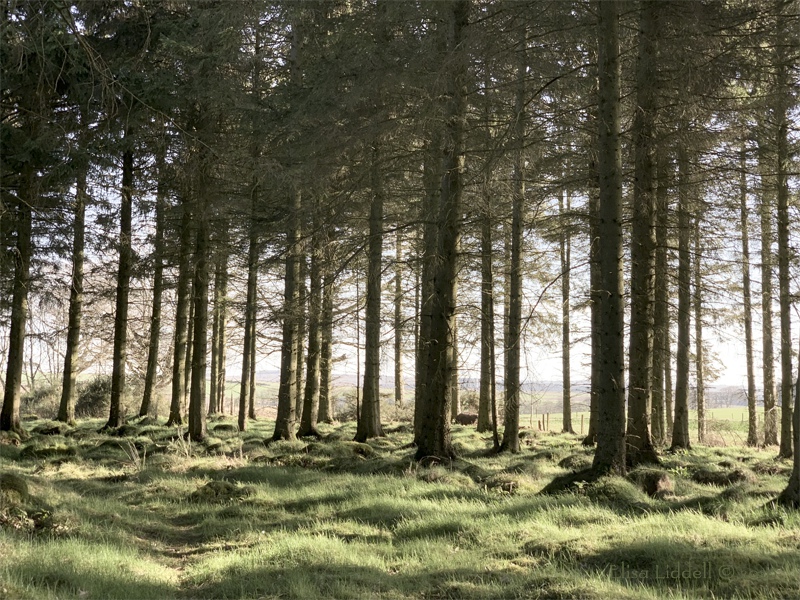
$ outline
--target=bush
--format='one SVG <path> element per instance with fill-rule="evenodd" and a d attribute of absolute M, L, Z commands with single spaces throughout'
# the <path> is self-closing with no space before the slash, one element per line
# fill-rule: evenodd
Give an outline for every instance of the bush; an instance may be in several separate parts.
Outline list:
<path fill-rule="evenodd" d="M 75 411 L 76 418 L 101 418 L 108 415 L 110 407 L 111 383 L 111 376 L 100 375 L 87 382 L 78 384 Z"/>
<path fill-rule="evenodd" d="M 21 397 L 21 412 L 25 414 L 34 414 L 40 418 L 53 419 L 57 417 L 60 402 L 61 390 L 61 386 L 48 385 L 36 388 Z"/>

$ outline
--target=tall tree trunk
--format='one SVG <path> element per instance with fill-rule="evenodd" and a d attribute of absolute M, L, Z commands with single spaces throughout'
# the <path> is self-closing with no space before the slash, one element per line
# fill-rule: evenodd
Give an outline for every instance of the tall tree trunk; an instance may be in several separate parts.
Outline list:
<path fill-rule="evenodd" d="M 238 416 L 238 426 L 240 431 L 245 431 L 247 427 L 248 407 L 248 401 L 250 396 L 251 372 L 256 368 L 252 363 L 252 355 L 251 348 L 255 331 L 254 323 L 256 317 L 259 251 L 258 228 L 255 221 L 255 209 L 257 200 L 258 188 L 254 186 L 251 199 L 251 219 L 249 227 L 249 239 L 247 289 L 245 309 L 244 334 L 242 357 L 242 369 L 240 381 Z"/>
<path fill-rule="evenodd" d="M 600 261 L 599 217 L 599 177 L 594 177 L 589 192 L 589 228 L 590 280 L 589 298 L 590 302 L 590 336 L 591 358 L 590 381 L 590 411 L 588 432 L 581 445 L 588 446 L 596 445 L 599 413 L 599 406 L 598 402 L 602 356 L 600 342 L 600 304 L 602 300 Z M 597 166 L 592 164 L 593 169 L 597 172 Z"/>
<path fill-rule="evenodd" d="M 132 221 L 133 152 L 126 149 L 123 153 L 119 243 L 120 243 L 114 327 L 114 339 L 110 409 L 109 418 L 103 429 L 116 428 L 122 426 L 122 400 L 125 393 L 125 384 L 127 353 L 127 334 L 130 282 L 132 265 L 132 249 L 131 245 Z M 125 138 L 129 139 L 130 133 L 126 131 Z"/>
<path fill-rule="evenodd" d="M 363 399 L 355 437 L 356 441 L 363 442 L 370 438 L 383 435 L 380 419 L 380 390 L 379 386 L 380 370 L 381 285 L 383 234 L 383 215 L 384 193 L 379 171 L 378 157 L 379 151 L 374 145 L 372 149 L 371 184 L 372 197 L 370 209 L 366 298 L 365 333 L 365 362 L 363 388 Z"/>
<path fill-rule="evenodd" d="M 208 275 L 209 231 L 207 211 L 209 206 L 203 197 L 199 207 L 197 228 L 193 290 L 193 323 L 191 386 L 188 413 L 188 434 L 193 441 L 202 441 L 206 436 L 206 389 L 209 279 Z M 202 195 L 208 187 L 204 184 L 206 178 L 203 173 L 198 191 Z"/>
<path fill-rule="evenodd" d="M 651 403 L 651 426 L 653 443 L 657 445 L 665 445 L 668 436 L 666 401 L 666 373 L 670 366 L 668 347 L 669 328 L 668 263 L 667 249 L 668 237 L 668 217 L 669 201 L 668 197 L 669 175 L 669 164 L 666 152 L 657 152 L 657 184 L 655 200 L 655 232 L 656 238 L 655 259 L 653 334 L 652 398 Z"/>
<path fill-rule="evenodd" d="M 248 394 L 248 418 L 251 420 L 257 420 L 256 407 L 255 409 L 257 387 L 256 383 L 257 365 L 256 367 L 257 359 L 256 349 L 257 335 L 257 319 L 258 305 L 255 306 L 255 311 L 251 325 L 251 330 L 249 351 L 250 355 L 250 364 Z M 298 360 L 297 369 L 301 368 L 298 355 Z M 298 395 L 300 389 L 298 386 Z"/>
<path fill-rule="evenodd" d="M 193 235 L 193 223 L 191 207 L 188 199 L 184 198 L 182 202 L 182 214 L 180 234 L 180 255 L 179 270 L 176 297 L 174 344 L 173 358 L 171 400 L 170 411 L 167 426 L 179 425 L 183 423 L 182 403 L 185 395 L 185 361 L 187 353 L 188 337 L 188 316 L 191 293 L 191 247 Z"/>
<path fill-rule="evenodd" d="M 451 371 L 450 394 L 451 392 L 450 405 L 450 412 L 451 420 L 455 421 L 456 417 L 461 411 L 461 403 L 459 385 L 459 378 L 458 363 L 459 359 L 458 348 L 458 317 L 454 313 L 453 320 L 453 330 L 452 334 L 453 340 L 453 363 Z"/>
<path fill-rule="evenodd" d="M 778 445 L 778 440 L 775 398 L 772 301 L 773 301 L 772 270 L 772 254 L 773 228 L 772 221 L 774 188 L 769 166 L 769 154 L 762 139 L 758 137 L 758 158 L 761 181 L 761 200 L 760 209 L 761 231 L 761 270 L 762 340 L 762 370 L 764 413 L 764 445 Z"/>
<path fill-rule="evenodd" d="M 308 290 L 306 282 L 308 274 L 308 266 L 307 245 L 303 240 L 302 224 L 299 224 L 298 237 L 300 241 L 299 278 L 299 295 L 297 317 L 298 325 L 296 367 L 296 388 L 297 392 L 296 403 L 296 417 L 302 416 L 304 380 L 305 340 L 307 329 L 307 316 Z M 251 393 L 255 392 L 251 388 Z"/>
<path fill-rule="evenodd" d="M 446 5 L 445 23 L 448 55 L 453 65 L 445 75 L 447 91 L 444 102 L 444 154 L 442 162 L 442 174 L 437 226 L 436 260 L 433 269 L 433 292 L 430 304 L 430 328 L 428 337 L 423 337 L 421 342 L 427 367 L 425 375 L 426 383 L 421 400 L 422 413 L 417 441 L 416 460 L 422 460 L 428 457 L 449 458 L 454 456 L 450 433 L 451 370 L 454 364 L 453 333 L 453 318 L 455 310 L 455 290 L 458 242 L 460 234 L 461 198 L 461 172 L 463 168 L 463 140 L 466 112 L 467 53 L 463 46 L 464 29 L 467 25 L 470 4 L 469 0 L 454 0 Z"/>
<path fill-rule="evenodd" d="M 702 306 L 702 288 L 701 231 L 701 217 L 698 210 L 695 220 L 694 229 L 694 260 L 693 268 L 694 280 L 693 295 L 695 338 L 695 366 L 696 388 L 696 399 L 698 422 L 698 443 L 705 443 L 706 439 L 705 396 L 704 371 L 705 365 L 703 345 Z"/>
<path fill-rule="evenodd" d="M 395 268 L 394 291 L 394 386 L 394 399 L 396 407 L 402 407 L 404 403 L 403 358 L 403 325 L 402 302 L 403 298 L 402 283 L 402 237 L 399 227 L 396 233 L 395 248 Z"/>
<path fill-rule="evenodd" d="M 778 504 L 797 509 L 800 508 L 800 410 L 793 410 L 793 466 L 789 481 L 785 490 L 781 493 L 777 499 Z M 795 406 L 800 406 L 800 371 L 796 379 L 795 390 Z"/>
<path fill-rule="evenodd" d="M 284 301 L 281 358 L 281 367 L 277 414 L 273 440 L 295 440 L 294 426 L 295 422 L 296 397 L 298 393 L 296 372 L 297 366 L 297 337 L 299 333 L 297 314 L 299 307 L 299 279 L 300 275 L 299 262 L 301 260 L 299 244 L 299 222 L 301 206 L 301 196 L 299 190 L 292 191 L 287 227 L 287 247 L 285 264 Z"/>
<path fill-rule="evenodd" d="M 758 446 L 758 428 L 756 406 L 756 387 L 753 352 L 752 311 L 752 302 L 750 269 L 749 226 L 747 200 L 747 178 L 746 147 L 743 142 L 740 154 L 740 218 L 742 249 L 743 314 L 745 341 L 747 382 L 748 422 L 748 429 L 747 446 Z"/>
<path fill-rule="evenodd" d="M 68 423 L 75 423 L 75 393 L 79 352 L 83 295 L 85 231 L 85 213 L 87 198 L 86 189 L 88 165 L 80 165 L 77 177 L 73 229 L 72 266 L 72 276 L 71 280 L 67 335 L 61 400 L 57 420 Z"/>
<path fill-rule="evenodd" d="M 484 183 L 484 213 L 481 220 L 481 362 L 479 406 L 477 428 L 478 432 L 493 431 L 493 446 L 495 451 L 499 450 L 500 444 L 498 435 L 495 399 L 496 395 L 495 358 L 494 288 L 493 269 L 492 219 L 491 196 L 489 190 L 488 174 Z"/>
<path fill-rule="evenodd" d="M 320 391 L 318 421 L 328 423 L 334 422 L 334 412 L 332 404 L 332 358 L 333 336 L 333 308 L 335 291 L 333 275 L 326 270 L 323 279 L 321 329 L 320 374 Z"/>
<path fill-rule="evenodd" d="M 509 293 L 508 334 L 507 345 L 505 349 L 505 414 L 503 438 L 500 449 L 515 453 L 519 452 L 520 372 L 521 353 L 522 299 L 522 273 L 524 197 L 523 152 L 525 140 L 525 80 L 527 69 L 527 29 L 523 24 L 519 30 L 516 50 L 518 60 L 515 102 L 514 140 L 516 145 L 512 178 L 511 261 L 509 267 Z"/>
<path fill-rule="evenodd" d="M 156 386 L 161 329 L 162 300 L 164 284 L 163 280 L 164 260 L 164 231 L 165 227 L 164 216 L 166 197 L 166 177 L 163 152 L 157 155 L 157 175 L 158 179 L 155 212 L 156 227 L 153 253 L 154 265 L 152 310 L 151 314 L 146 372 L 142 400 L 139 412 L 140 418 L 150 414 L 153 395 Z"/>
<path fill-rule="evenodd" d="M 437 222 L 441 191 L 440 166 L 434 167 L 435 157 L 440 149 L 441 139 L 435 134 L 426 152 L 423 173 L 423 184 L 425 188 L 425 202 L 423 203 L 421 219 L 424 224 L 421 265 L 420 304 L 418 311 L 418 339 L 415 369 L 415 401 L 414 424 L 415 438 L 414 443 L 418 445 L 425 410 L 424 399 L 427 395 L 427 388 L 430 383 L 427 358 L 430 350 L 431 331 L 437 239 Z"/>
<path fill-rule="evenodd" d="M 678 247 L 678 314 L 677 321 L 678 331 L 676 365 L 675 400 L 675 411 L 673 424 L 671 449 L 690 449 L 689 422 L 689 365 L 691 293 L 690 286 L 691 265 L 690 260 L 690 220 L 688 210 L 689 163 L 685 148 L 681 146 L 679 150 L 678 165 Z"/>
<path fill-rule="evenodd" d="M 308 349 L 307 353 L 305 387 L 303 397 L 303 407 L 299 429 L 297 433 L 298 437 L 310 436 L 321 437 L 316 428 L 320 398 L 320 379 L 322 331 L 321 327 L 322 299 L 322 285 L 319 226 L 315 217 L 310 244 L 310 255 L 309 282 L 310 288 L 308 318 Z"/>
<path fill-rule="evenodd" d="M 184 369 L 184 395 L 182 401 L 184 407 L 188 412 L 188 405 L 191 389 L 192 365 L 193 351 L 194 329 L 195 322 L 194 318 L 196 289 L 194 287 L 195 270 L 194 258 L 193 254 L 190 263 L 190 272 L 189 277 L 191 282 L 189 288 L 187 327 L 187 342 Z M 196 247 L 196 238 L 197 232 L 195 227 L 193 241 Z"/>
<path fill-rule="evenodd" d="M 20 407 L 22 375 L 24 360 L 24 345 L 28 311 L 28 291 L 30 283 L 30 265 L 32 254 L 32 207 L 34 203 L 35 170 L 31 163 L 27 163 L 22 168 L 21 187 L 18 191 L 18 199 L 14 216 L 16 236 L 16 242 L 14 250 L 14 273 L 8 348 L 8 354 L 2 411 L 0 413 L 0 430 L 14 432 L 24 437 L 28 437 L 20 422 Z"/>
<path fill-rule="evenodd" d="M 788 113 L 791 100 L 791 87 L 787 72 L 790 67 L 787 63 L 786 52 L 787 43 L 780 43 L 777 48 L 778 58 L 777 87 L 775 116 L 777 120 L 776 139 L 778 269 L 780 314 L 781 384 L 781 428 L 779 458 L 793 458 L 792 431 L 792 390 L 793 384 L 792 371 L 791 326 L 790 259 L 792 252 L 789 242 L 789 196 L 788 175 L 790 167 L 790 155 L 788 135 L 789 117 Z M 782 39 L 786 21 L 781 9 L 778 37 Z"/>
<path fill-rule="evenodd" d="M 569 433 L 574 433 L 572 422 L 571 397 L 571 376 L 570 353 L 571 349 L 570 320 L 570 280 L 571 258 L 571 236 L 566 221 L 567 215 L 570 210 L 570 193 L 566 192 L 566 206 L 564 202 L 564 190 L 562 189 L 559 196 L 559 209 L 562 219 L 559 243 L 561 274 L 562 331 L 562 420 L 563 424 L 562 432 Z"/>
<path fill-rule="evenodd" d="M 222 247 L 215 260 L 214 286 L 214 301 L 212 330 L 211 361 L 210 395 L 209 414 L 214 414 L 223 412 L 222 400 L 225 392 L 225 365 L 226 343 L 226 309 L 228 256 L 227 249 Z M 223 247 L 227 244 L 227 240 L 222 240 Z"/>
<path fill-rule="evenodd" d="M 636 99 L 637 109 L 634 114 L 632 133 L 634 148 L 634 172 L 631 244 L 631 302 L 629 364 L 627 451 L 627 463 L 630 468 L 643 463 L 659 463 L 650 435 L 650 419 L 652 383 L 655 254 L 654 221 L 654 187 L 653 140 L 657 106 L 655 97 L 657 48 L 656 37 L 658 31 L 657 12 L 657 1 L 648 0 L 640 4 L 638 44 L 638 55 L 636 67 Z"/>
<path fill-rule="evenodd" d="M 597 443 L 592 469 L 599 473 L 624 473 L 626 469 L 624 353 L 624 308 L 622 274 L 622 257 L 623 253 L 621 164 L 619 132 L 620 119 L 619 3 L 615 0 L 598 3 L 599 16 L 598 23 L 599 68 L 598 121 L 599 131 L 598 140 L 600 190 L 598 227 L 600 275 L 600 288 L 598 324 L 599 328 L 599 350 L 602 357 L 598 374 L 598 410 Z"/>

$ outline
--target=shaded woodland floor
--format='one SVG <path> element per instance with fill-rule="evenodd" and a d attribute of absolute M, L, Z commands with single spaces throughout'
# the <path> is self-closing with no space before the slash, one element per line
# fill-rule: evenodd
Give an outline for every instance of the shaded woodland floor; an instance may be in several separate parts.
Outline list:
<path fill-rule="evenodd" d="M 573 435 L 525 431 L 521 454 L 489 456 L 490 436 L 454 425 L 454 441 L 462 459 L 452 463 L 421 466 L 414 463 L 409 424 L 388 424 L 389 436 L 362 444 L 352 442 L 355 424 L 320 425 L 324 440 L 266 444 L 274 423 L 261 420 L 241 435 L 230 418 L 210 421 L 210 437 L 201 445 L 185 441 L 179 430 L 133 419 L 115 436 L 97 433 L 102 421 L 87 421 L 74 428 L 43 421 L 26 422 L 32 438 L 20 444 L 7 436 L 0 439 L 0 598 L 437 598 L 800 598 L 800 514 L 771 506 L 789 476 L 790 462 L 775 461 L 776 448 L 704 447 L 662 458 L 669 483 L 650 496 L 637 484 L 650 470 L 638 469 L 629 479 L 607 478 L 593 484 L 577 483 L 567 493 L 549 497 L 538 492 L 554 478 L 589 465 L 593 454 Z"/>

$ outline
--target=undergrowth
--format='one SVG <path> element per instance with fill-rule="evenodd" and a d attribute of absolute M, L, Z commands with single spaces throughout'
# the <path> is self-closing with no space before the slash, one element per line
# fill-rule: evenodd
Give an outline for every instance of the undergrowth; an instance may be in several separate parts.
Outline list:
<path fill-rule="evenodd" d="M 528 432 L 520 454 L 490 454 L 491 438 L 470 427 L 453 427 L 461 459 L 424 466 L 414 463 L 410 429 L 402 424 L 388 424 L 389 436 L 363 444 L 353 442 L 354 424 L 319 425 L 322 439 L 271 443 L 272 422 L 253 421 L 245 433 L 221 418 L 203 443 L 189 442 L 182 430 L 133 420 L 114 435 L 98 433 L 100 421 L 88 421 L 65 429 L 37 421 L 29 441 L 0 438 L 0 598 L 508 598 L 800 598 L 800 516 L 771 504 L 789 477 L 790 463 L 775 460 L 772 451 L 736 447 L 716 448 L 697 447 L 689 452 L 662 455 L 662 467 L 635 470 L 626 478 L 605 478 L 592 482 L 576 479 L 561 493 L 547 496 L 539 492 L 555 478 L 585 469 L 592 457 L 576 435 Z"/>

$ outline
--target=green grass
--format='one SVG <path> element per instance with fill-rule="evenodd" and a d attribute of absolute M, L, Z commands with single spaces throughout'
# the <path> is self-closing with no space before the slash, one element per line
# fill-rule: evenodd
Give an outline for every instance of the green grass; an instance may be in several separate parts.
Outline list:
<path fill-rule="evenodd" d="M 259 420 L 242 434 L 222 428 L 203 443 L 186 444 L 176 430 L 157 426 L 136 427 L 132 438 L 119 438 L 97 433 L 101 422 L 85 422 L 63 435 L 35 435 L 21 446 L 0 443 L 0 459 L 9 489 L 0 492 L 0 598 L 509 598 L 800 598 L 800 515 L 770 505 L 787 481 L 790 463 L 774 460 L 773 450 L 699 446 L 689 452 L 663 455 L 663 469 L 673 481 L 673 492 L 650 497 L 628 479 L 606 478 L 594 484 L 577 483 L 566 493 L 549 497 L 538 492 L 555 477 L 585 465 L 591 454 L 576 435 L 529 431 L 519 455 L 485 455 L 492 439 L 470 427 L 454 427 L 453 436 L 463 460 L 423 468 L 414 463 L 409 433 L 393 433 L 366 446 L 351 442 L 355 425 L 320 426 L 324 440 L 267 444 L 274 423 Z M 732 485 L 705 484 L 704 472 L 727 474 L 737 470 L 744 475 Z"/>

